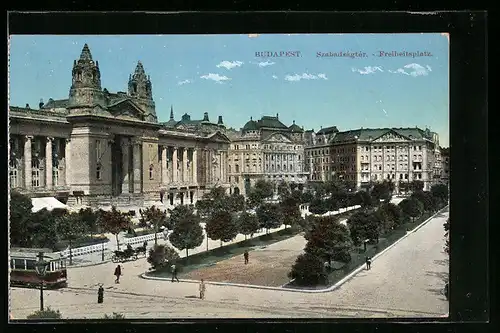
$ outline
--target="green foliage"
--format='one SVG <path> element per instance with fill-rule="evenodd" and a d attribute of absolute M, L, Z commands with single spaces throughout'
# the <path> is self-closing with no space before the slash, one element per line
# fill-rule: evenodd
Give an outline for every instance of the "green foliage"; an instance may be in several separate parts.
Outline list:
<path fill-rule="evenodd" d="M 411 198 L 413 198 L 419 201 L 423 204 L 423 207 L 424 211 L 431 212 L 435 210 L 436 208 L 436 202 L 434 197 L 431 192 L 425 191 L 416 191 L 412 193 Z"/>
<path fill-rule="evenodd" d="M 279 205 L 275 204 L 265 203 L 258 207 L 256 212 L 260 227 L 265 228 L 268 234 L 270 228 L 271 229 L 280 227 L 283 223 L 283 216 Z"/>
<path fill-rule="evenodd" d="M 31 247 L 32 245 L 33 225 L 32 214 L 31 210 L 33 206 L 30 198 L 16 191 L 11 191 L 10 200 L 10 236 L 12 245 L 23 247 Z"/>
<path fill-rule="evenodd" d="M 436 184 L 431 187 L 431 191 L 432 196 L 440 200 L 444 203 L 447 203 L 448 199 L 448 186 L 445 184 Z"/>
<path fill-rule="evenodd" d="M 172 232 L 169 237 L 169 239 L 172 245 L 179 250 L 186 250 L 186 256 L 188 256 L 188 251 L 199 246 L 203 241 L 204 237 L 202 228 L 199 224 L 199 217 L 194 214 L 192 208 L 188 206 L 178 206 L 173 209 L 171 214 L 170 219 L 175 219 L 173 223 L 174 227 Z"/>
<path fill-rule="evenodd" d="M 317 256 L 313 254 L 309 253 L 305 253 L 298 256 L 291 270 L 288 274 L 288 277 L 296 280 L 294 281 L 297 285 L 306 286 L 311 286 L 321 284 L 326 284 L 328 280 L 327 274 L 323 263 L 321 259 Z"/>
<path fill-rule="evenodd" d="M 231 195 L 226 198 L 225 198 L 227 209 L 230 212 L 240 212 L 244 210 L 245 206 L 245 198 L 243 195 L 234 193 Z"/>
<path fill-rule="evenodd" d="M 149 250 L 149 254 L 147 260 L 148 263 L 151 264 L 151 268 L 155 270 L 164 267 L 168 263 L 179 259 L 180 257 L 176 250 L 170 246 L 164 245 L 156 245 Z"/>
<path fill-rule="evenodd" d="M 199 216 L 203 217 L 207 217 L 211 215 L 215 212 L 228 210 L 228 197 L 223 187 L 219 186 L 213 188 L 208 192 L 204 194 L 202 198 L 196 202 L 196 207 Z"/>
<path fill-rule="evenodd" d="M 379 221 L 374 215 L 364 212 L 356 212 L 347 220 L 347 224 L 349 229 L 351 238 L 354 244 L 354 245 L 358 246 L 362 244 L 365 239 L 376 240 L 378 239 L 380 230 Z"/>
<path fill-rule="evenodd" d="M 312 212 L 310 213 L 321 215 L 329 211 L 328 207 L 329 208 L 325 200 L 315 197 L 311 202 L 309 206 L 309 212 Z"/>
<path fill-rule="evenodd" d="M 278 185 L 277 190 L 280 200 L 284 200 L 285 198 L 289 197 L 291 193 L 291 189 L 288 183 L 289 182 L 281 181 Z"/>
<path fill-rule="evenodd" d="M 311 203 L 314 198 L 314 196 L 311 192 L 307 191 L 303 192 L 302 191 L 301 198 L 301 203 Z"/>
<path fill-rule="evenodd" d="M 86 227 L 86 228 L 91 235 L 92 236 L 93 234 L 98 232 L 98 213 L 93 211 L 92 209 L 88 207 L 89 208 L 82 208 L 78 213 L 80 216 L 80 218 L 83 223 Z"/>
<path fill-rule="evenodd" d="M 54 310 L 49 307 L 47 307 L 42 311 L 39 310 L 27 316 L 27 319 L 31 320 L 42 319 L 59 319 L 63 318 L 59 310 Z"/>
<path fill-rule="evenodd" d="M 120 319 L 125 319 L 125 316 L 123 314 L 114 312 L 113 311 L 112 315 L 109 315 L 105 314 L 103 318 L 104 319 L 108 320 L 113 319 L 111 320 Z"/>
<path fill-rule="evenodd" d="M 249 214 L 249 213 L 245 211 L 240 214 L 238 221 L 238 223 L 239 233 L 240 233 L 246 236 L 249 235 L 253 235 L 259 228 L 259 223 L 257 217 L 253 214 Z"/>
<path fill-rule="evenodd" d="M 230 241 L 236 237 L 238 233 L 238 228 L 237 221 L 232 217 L 231 213 L 224 211 L 219 211 L 213 213 L 208 219 L 206 223 L 206 231 L 209 238 L 213 240 L 221 240 L 222 242 L 226 242 Z"/>
<path fill-rule="evenodd" d="M 253 208 L 257 207 L 263 203 L 265 199 L 273 197 L 273 190 L 274 188 L 272 183 L 261 179 L 256 182 L 253 188 L 251 188 L 248 194 L 247 203 L 248 207 Z"/>
<path fill-rule="evenodd" d="M 383 211 L 386 217 L 392 221 L 392 226 L 396 227 L 397 226 L 401 225 L 404 223 L 402 210 L 399 206 L 392 203 L 385 203 L 378 209 L 382 211 Z"/>
<path fill-rule="evenodd" d="M 117 247 L 119 251 L 119 246 L 118 235 L 120 232 L 125 231 L 129 229 L 131 225 L 131 221 L 130 217 L 127 213 L 123 213 L 119 211 L 113 206 L 111 211 L 100 211 L 98 219 L 98 224 L 104 232 L 108 232 L 114 234 L 116 238 Z"/>
<path fill-rule="evenodd" d="M 72 242 L 81 237 L 87 232 L 86 226 L 81 219 L 81 215 L 77 213 L 67 213 L 67 214 L 56 217 L 56 223 L 57 233 L 61 238 L 61 239 L 69 241 L 69 248 L 70 252 L 69 257 L 70 261 L 69 264 L 72 265 Z"/>
<path fill-rule="evenodd" d="M 391 199 L 393 188 L 394 190 L 394 185 L 391 181 L 384 180 L 383 182 L 375 184 L 371 192 L 372 197 L 375 199 L 377 205 L 379 204 L 380 200 L 382 200 L 386 201 Z"/>
<path fill-rule="evenodd" d="M 31 228 L 32 235 L 30 236 L 31 240 L 30 248 L 31 247 L 49 248 L 54 249 L 58 241 L 57 226 L 57 222 L 52 213 L 45 208 L 33 214 L 32 214 L 30 218 L 32 222 L 32 230 Z"/>
<path fill-rule="evenodd" d="M 279 204 L 283 218 L 283 224 L 291 226 L 297 225 L 302 218 L 299 207 L 299 202 L 296 197 L 288 196 L 281 200 L 280 204 Z"/>
<path fill-rule="evenodd" d="M 424 186 L 424 182 L 419 180 L 414 180 L 409 183 L 409 187 L 410 191 L 415 192 L 423 191 Z"/>
<path fill-rule="evenodd" d="M 316 217 L 310 230 L 306 231 L 305 238 L 308 241 L 306 245 L 305 252 L 315 255 L 326 260 L 331 264 L 332 260 L 344 262 L 349 262 L 351 257 L 349 252 L 351 248 L 351 242 L 348 228 L 340 223 L 337 217 Z"/>
<path fill-rule="evenodd" d="M 372 196 L 366 191 L 358 191 L 355 195 L 355 199 L 356 205 L 360 205 L 363 207 L 370 207 L 374 204 L 373 201 Z"/>
<path fill-rule="evenodd" d="M 153 206 L 147 208 L 142 210 L 140 208 L 139 212 L 141 216 L 140 222 L 147 225 L 151 224 L 155 233 L 155 246 L 157 243 L 157 234 L 161 226 L 165 226 L 167 229 L 172 226 L 168 223 L 166 223 L 167 217 L 165 211 L 158 208 L 153 205 Z"/>
<path fill-rule="evenodd" d="M 423 213 L 424 209 L 424 207 L 422 203 L 418 200 L 414 198 L 407 198 L 402 201 L 399 205 L 402 209 L 403 213 L 412 218 L 413 221 Z"/>

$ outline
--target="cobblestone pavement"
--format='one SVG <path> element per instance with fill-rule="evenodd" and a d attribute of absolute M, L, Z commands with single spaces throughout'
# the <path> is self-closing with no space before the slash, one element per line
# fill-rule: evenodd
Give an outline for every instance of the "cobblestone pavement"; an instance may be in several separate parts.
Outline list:
<path fill-rule="evenodd" d="M 93 267 L 70 268 L 69 273 L 69 287 L 58 291 L 45 291 L 45 304 L 61 311 L 64 318 L 100 318 L 106 313 L 119 312 L 130 318 L 279 318 L 314 317 L 318 318 L 333 317 L 440 317 L 448 312 L 448 303 L 440 292 L 444 284 L 442 279 L 448 272 L 446 256 L 443 252 L 444 239 L 443 224 L 449 216 L 447 211 L 440 214 L 375 260 L 370 271 L 362 271 L 335 291 L 326 293 L 304 293 L 270 290 L 260 290 L 241 287 L 207 284 L 206 300 L 195 299 L 199 289 L 196 283 L 149 280 L 139 279 L 139 275 L 148 269 L 145 259 L 124 263 L 124 274 L 120 284 L 114 284 L 113 270 L 116 264 L 108 263 Z M 11 288 L 11 310 L 14 318 L 23 318 L 39 308 L 39 291 L 34 289 Z M 104 304 L 97 304 L 97 283 L 103 283 L 106 290 Z"/>

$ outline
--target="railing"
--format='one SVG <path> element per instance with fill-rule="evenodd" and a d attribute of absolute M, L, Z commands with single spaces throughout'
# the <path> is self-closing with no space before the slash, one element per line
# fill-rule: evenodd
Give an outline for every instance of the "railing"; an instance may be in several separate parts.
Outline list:
<path fill-rule="evenodd" d="M 72 257 L 84 255 L 93 253 L 98 252 L 102 252 L 104 246 L 104 251 L 108 251 L 108 242 L 104 242 L 106 243 L 102 243 L 83 247 L 75 248 L 71 249 L 71 251 Z M 61 251 L 60 254 L 65 257 L 69 257 L 70 252 L 69 248 L 65 250 Z"/>
<path fill-rule="evenodd" d="M 153 233 L 151 234 L 143 235 L 136 237 L 131 238 L 127 238 L 122 241 L 122 244 L 128 244 L 132 245 L 141 244 L 145 242 L 143 241 L 151 241 L 155 239 L 155 234 Z M 157 234 L 157 238 L 162 240 L 165 236 L 163 232 L 158 232 Z"/>

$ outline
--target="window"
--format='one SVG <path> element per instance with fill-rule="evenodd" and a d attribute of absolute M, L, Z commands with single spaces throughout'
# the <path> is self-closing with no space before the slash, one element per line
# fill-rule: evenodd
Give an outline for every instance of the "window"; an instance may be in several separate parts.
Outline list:
<path fill-rule="evenodd" d="M 152 163 L 149 168 L 149 178 L 150 180 L 154 180 L 154 167 Z"/>
<path fill-rule="evenodd" d="M 59 181 L 58 183 L 59 177 L 59 171 L 57 166 L 54 166 L 52 171 L 53 185 L 55 186 L 59 185 Z"/>
<path fill-rule="evenodd" d="M 38 158 L 37 159 L 36 157 L 32 159 L 32 187 L 39 187 L 40 185 L 40 164 Z"/>
<path fill-rule="evenodd" d="M 239 166 L 237 163 L 235 166 L 235 172 L 238 173 L 239 173 Z"/>
<path fill-rule="evenodd" d="M 97 180 L 101 180 L 102 178 L 102 172 L 101 165 L 99 162 L 96 167 L 96 178 Z"/>
<path fill-rule="evenodd" d="M 96 160 L 99 161 L 101 157 L 101 142 L 100 140 L 96 140 Z"/>
<path fill-rule="evenodd" d="M 408 180 L 408 174 L 405 174 L 405 180 Z"/>
<path fill-rule="evenodd" d="M 239 181 L 239 176 L 235 176 L 235 182 L 238 183 Z"/>
<path fill-rule="evenodd" d="M 15 158 L 11 158 L 10 160 L 9 167 L 10 188 L 14 188 L 18 187 L 18 177 L 17 162 Z"/>

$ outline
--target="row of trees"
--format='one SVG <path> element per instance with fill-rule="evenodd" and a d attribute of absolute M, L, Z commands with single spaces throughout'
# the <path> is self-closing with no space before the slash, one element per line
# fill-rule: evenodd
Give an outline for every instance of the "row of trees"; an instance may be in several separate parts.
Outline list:
<path fill-rule="evenodd" d="M 421 190 L 414 191 L 410 197 L 405 199 L 396 205 L 386 201 L 374 201 L 372 205 L 366 206 L 361 210 L 354 213 L 347 219 L 347 226 L 341 224 L 337 217 L 315 217 L 310 215 L 307 219 L 305 237 L 307 241 L 304 254 L 299 255 L 288 276 L 299 285 L 314 285 L 327 283 L 328 277 L 328 270 L 325 266 L 325 262 L 329 263 L 327 267 L 332 267 L 332 261 L 340 262 L 345 264 L 351 261 L 351 251 L 363 244 L 365 252 L 367 242 L 378 243 L 380 235 L 389 234 L 394 229 L 420 217 L 425 213 L 435 212 L 447 204 L 448 198 L 448 190 L 446 185 L 439 184 L 432 187 L 430 192 Z M 385 187 L 390 185 L 382 183 L 378 191 L 385 194 Z M 367 194 L 371 197 L 375 197 L 379 194 L 373 192 L 377 188 L 375 187 Z"/>

